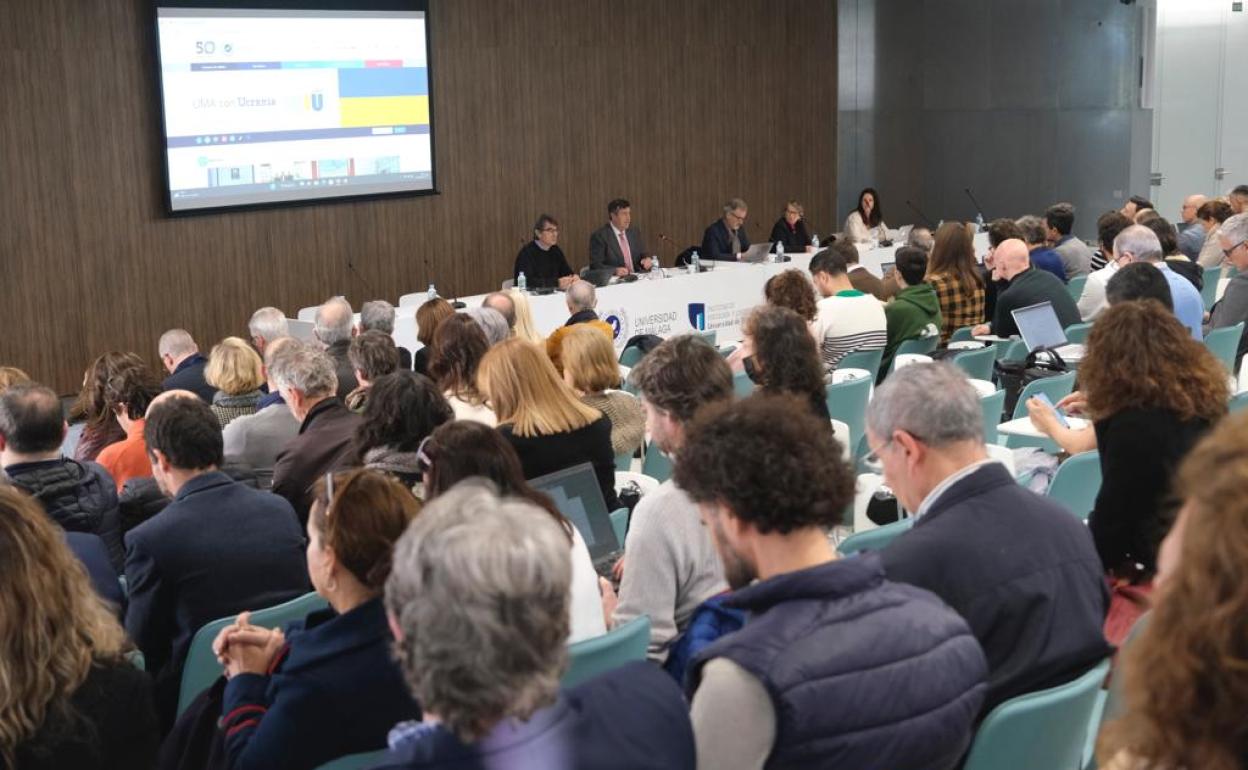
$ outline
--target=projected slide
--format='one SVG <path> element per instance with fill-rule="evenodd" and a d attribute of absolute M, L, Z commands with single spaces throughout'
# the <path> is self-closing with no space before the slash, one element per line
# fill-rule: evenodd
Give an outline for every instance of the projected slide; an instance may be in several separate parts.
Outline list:
<path fill-rule="evenodd" d="M 418 11 L 290 11 L 159 7 L 157 14 L 170 210 L 182 211 L 367 195 L 429 191 L 434 187 L 425 13 Z"/>

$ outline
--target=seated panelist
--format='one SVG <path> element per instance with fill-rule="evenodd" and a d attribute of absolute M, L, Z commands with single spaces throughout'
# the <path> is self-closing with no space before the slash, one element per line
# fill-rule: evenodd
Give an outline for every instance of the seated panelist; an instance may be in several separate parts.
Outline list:
<path fill-rule="evenodd" d="M 648 271 L 651 267 L 652 257 L 645 254 L 644 243 L 640 232 L 631 225 L 631 206 L 628 200 L 617 197 L 608 204 L 609 222 L 593 232 L 589 239 L 590 270 L 614 269 L 615 275 L 620 277 L 636 272 Z"/>
<path fill-rule="evenodd" d="M 541 214 L 534 226 L 534 239 L 521 249 L 516 258 L 512 278 L 518 280 L 520 274 L 524 272 L 528 288 L 557 288 L 563 290 L 573 283 L 577 278 L 570 267 L 564 254 L 558 245 L 559 223 L 549 214 Z"/>
<path fill-rule="evenodd" d="M 723 217 L 706 228 L 700 252 L 701 259 L 737 261 L 741 255 L 750 245 L 744 226 L 748 213 L 748 205 L 740 198 L 733 198 L 723 205 Z"/>

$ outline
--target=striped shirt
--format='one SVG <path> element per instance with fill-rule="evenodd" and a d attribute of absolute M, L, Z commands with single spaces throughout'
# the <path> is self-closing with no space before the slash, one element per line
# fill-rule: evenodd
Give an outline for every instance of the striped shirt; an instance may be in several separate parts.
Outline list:
<path fill-rule="evenodd" d="M 830 373 L 847 354 L 860 350 L 884 349 L 887 341 L 887 323 L 882 303 L 873 297 L 856 290 L 846 290 L 820 300 L 817 306 L 817 315 L 810 328 L 819 346 L 825 373 Z"/>

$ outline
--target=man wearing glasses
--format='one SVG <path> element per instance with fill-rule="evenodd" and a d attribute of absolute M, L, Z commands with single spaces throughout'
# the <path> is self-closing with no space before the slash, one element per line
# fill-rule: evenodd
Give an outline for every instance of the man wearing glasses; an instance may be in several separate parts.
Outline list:
<path fill-rule="evenodd" d="M 740 198 L 733 198 L 723 205 L 723 217 L 706 228 L 699 256 L 703 259 L 738 261 L 740 256 L 750 245 L 744 226 L 748 215 L 748 205 Z"/>
<path fill-rule="evenodd" d="M 534 225 L 534 239 L 521 249 L 516 258 L 512 278 L 518 281 L 520 273 L 525 274 L 527 287 L 532 288 L 557 288 L 564 291 L 578 278 L 571 269 L 564 254 L 558 245 L 559 223 L 550 215 L 542 214 Z"/>
<path fill-rule="evenodd" d="M 1206 236 L 1206 233 L 1197 216 L 1198 209 L 1207 201 L 1206 195 L 1194 194 L 1185 198 L 1181 210 L 1181 221 L 1178 225 L 1178 246 L 1180 251 L 1194 263 L 1197 261 Z"/>
<path fill-rule="evenodd" d="M 1228 218 L 1221 227 L 1220 243 L 1225 259 L 1239 271 L 1229 282 L 1222 297 L 1212 308 L 1208 329 L 1232 326 L 1242 321 L 1248 321 L 1248 213 L 1241 213 Z M 1245 337 L 1241 337 L 1237 350 L 1235 371 L 1238 371 L 1239 362 L 1246 350 Z"/>

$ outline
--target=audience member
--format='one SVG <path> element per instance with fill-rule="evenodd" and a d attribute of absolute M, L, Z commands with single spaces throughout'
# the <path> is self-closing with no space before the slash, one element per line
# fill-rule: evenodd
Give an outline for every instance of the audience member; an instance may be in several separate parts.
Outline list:
<path fill-rule="evenodd" d="M 984 695 L 988 666 L 966 622 L 929 592 L 887 581 L 878 554 L 839 560 L 824 530 L 838 522 L 854 494 L 854 476 L 836 443 L 794 399 L 754 396 L 743 402 L 710 407 L 696 419 L 676 462 L 676 480 L 698 504 L 733 591 L 725 604 L 748 612 L 746 626 L 713 642 L 696 656 L 686 677 L 700 769 L 816 766 L 953 768 L 967 749 Z M 900 691 L 893 684 L 903 679 L 910 687 Z"/>
<path fill-rule="evenodd" d="M 1220 233 L 1221 225 L 1234 214 L 1232 209 L 1226 202 L 1218 200 L 1211 200 L 1202 205 L 1198 211 L 1198 220 L 1205 232 L 1205 237 L 1203 245 L 1198 255 L 1197 262 L 1202 268 L 1218 267 L 1224 263 L 1225 257 L 1220 244 Z"/>
<path fill-rule="evenodd" d="M 1216 303 L 1211 312 L 1209 325 L 1211 329 L 1232 326 L 1238 323 L 1248 321 L 1248 213 L 1234 215 L 1222 225 L 1219 235 L 1219 244 L 1228 263 L 1238 271 L 1229 281 L 1221 299 Z M 1248 347 L 1248 334 L 1242 335 L 1237 347 L 1234 372 L 1238 372 L 1239 363 Z"/>
<path fill-rule="evenodd" d="M 506 321 L 513 334 L 516 324 L 516 309 L 515 302 L 509 293 L 505 291 L 499 291 L 488 294 L 482 302 L 481 307 L 487 307 L 496 310 Z"/>
<path fill-rule="evenodd" d="M 1023 239 L 1030 253 L 1030 259 L 1032 267 L 1051 273 L 1064 283 L 1068 280 L 1060 255 L 1052 248 L 1048 244 L 1047 226 L 1044 220 L 1036 216 L 1029 215 L 1019 218 L 1016 222 L 1023 235 Z"/>
<path fill-rule="evenodd" d="M 1050 273 L 1032 267 L 1027 247 L 1019 240 L 1012 239 L 1004 242 L 994 252 L 994 278 L 1009 281 L 1009 285 L 998 297 L 992 322 L 974 327 L 972 333 L 976 335 L 993 334 L 1004 338 L 1018 334 L 1018 328 L 1012 314 L 1013 310 L 1044 302 L 1051 304 L 1063 328 L 1080 322 L 1079 312 L 1065 285 Z"/>
<path fill-rule="evenodd" d="M 481 360 L 489 347 L 482 329 L 470 318 L 462 314 L 455 314 L 440 324 L 433 340 L 433 352 L 430 362 L 430 376 L 438 384 L 451 407 L 457 420 L 473 420 L 493 427 L 497 422 L 495 411 L 485 400 L 477 385 L 477 372 Z"/>
<path fill-rule="evenodd" d="M 919 247 L 900 247 L 895 254 L 897 280 L 900 290 L 892 302 L 885 306 L 887 329 L 887 340 L 880 370 L 880 379 L 890 371 L 898 348 L 903 341 L 922 338 L 938 337 L 943 326 L 940 301 L 933 285 L 925 281 L 928 265 L 927 255 Z"/>
<path fill-rule="evenodd" d="M 220 729 L 225 732 L 225 748 L 230 770 L 288 767 L 314 768 L 340 756 L 385 748 L 388 729 L 401 720 L 419 718 L 420 710 L 405 686 L 404 678 L 392 654 L 394 638 L 388 625 L 381 595 L 391 570 L 393 547 L 419 509 L 419 504 L 403 486 L 368 470 L 354 470 L 317 480 L 314 503 L 307 526 L 307 570 L 313 589 L 331 605 L 277 630 L 252 626 L 246 611 L 218 634 L 212 645 L 229 679 L 223 694 Z"/>
<path fill-rule="evenodd" d="M 420 483 L 423 475 L 418 452 L 422 442 L 439 426 L 454 419 L 453 411 L 435 384 L 425 376 L 408 371 L 398 371 L 382 376 L 373 386 L 373 392 L 363 412 L 363 418 L 356 429 L 351 451 L 348 457 L 349 464 L 388 473 L 411 489 Z"/>
<path fill-rule="evenodd" d="M 618 390 L 621 378 L 619 366 L 612 343 L 596 330 L 586 325 L 579 325 L 563 338 L 564 380 L 585 405 L 602 413 L 610 420 L 612 450 L 615 455 L 633 455 L 642 445 L 645 429 L 645 415 L 636 396 Z"/>
<path fill-rule="evenodd" d="M 1248 185 L 1236 185 L 1228 195 L 1227 199 L 1233 215 L 1248 213 Z"/>
<path fill-rule="evenodd" d="M 437 428 L 423 444 L 420 453 L 424 469 L 424 489 L 427 500 L 431 501 L 466 479 L 476 477 L 486 479 L 495 484 L 502 495 L 526 500 L 547 512 L 565 532 L 571 549 L 572 575 L 570 590 L 570 643 L 599 636 L 607 631 L 599 591 L 599 579 L 586 543 L 580 532 L 557 508 L 549 496 L 535 489 L 525 480 L 520 461 L 513 447 L 499 432 L 479 423 L 463 421 L 444 424 Z"/>
<path fill-rule="evenodd" d="M 1178 233 L 1174 226 L 1164 217 L 1157 216 L 1148 220 L 1144 226 L 1153 231 L 1159 242 L 1165 265 L 1191 283 L 1198 292 L 1203 288 L 1203 268 L 1188 259 L 1179 251 L 1177 243 Z"/>
<path fill-rule="evenodd" d="M 817 304 L 818 312 L 811 330 L 819 346 L 825 374 L 830 375 L 842 358 L 853 351 L 883 349 L 887 340 L 886 321 L 882 304 L 874 297 L 853 288 L 847 273 L 849 261 L 847 251 L 857 252 L 852 243 L 839 240 L 812 258 L 809 267 L 816 290 L 822 297 Z"/>
<path fill-rule="evenodd" d="M 151 469 L 143 439 L 144 416 L 150 404 L 161 393 L 160 384 L 146 366 L 122 368 L 106 385 L 105 396 L 126 436 L 123 440 L 109 445 L 99 452 L 98 461 L 113 480 L 119 493 L 127 481 L 133 478 L 151 477 Z"/>
<path fill-rule="evenodd" d="M 1044 218 L 1047 238 L 1053 245 L 1053 249 L 1060 258 L 1064 273 L 1067 279 L 1091 273 L 1092 252 L 1084 242 L 1072 234 L 1075 215 L 1073 206 L 1068 203 L 1058 203 L 1046 209 Z"/>
<path fill-rule="evenodd" d="M 914 226 L 910 231 L 908 236 L 906 245 L 920 248 L 930 255 L 935 245 L 935 238 L 930 228 L 921 226 Z"/>
<path fill-rule="evenodd" d="M 1139 211 L 1155 209 L 1153 203 L 1143 196 L 1136 195 L 1132 195 L 1120 210 L 1120 213 L 1129 219 L 1134 223 L 1134 219 Z"/>
<path fill-rule="evenodd" d="M 158 345 L 158 351 L 162 364 L 169 375 L 164 379 L 162 386 L 165 391 L 180 389 L 193 392 L 207 403 L 211 403 L 217 389 L 206 381 L 205 372 L 208 361 L 200 353 L 197 345 L 189 333 L 182 329 L 172 329 L 161 335 Z"/>
<path fill-rule="evenodd" d="M 212 409 L 222 428 L 239 417 L 255 414 L 264 395 L 260 388 L 265 382 L 261 357 L 243 340 L 236 337 L 228 337 L 213 347 L 205 373 L 205 380 L 217 390 L 211 401 Z"/>
<path fill-rule="evenodd" d="M 516 450 L 527 478 L 532 479 L 585 462 L 592 463 L 608 510 L 617 509 L 618 502 L 614 486 L 614 456 L 611 445 L 611 422 L 604 414 L 580 402 L 538 347 L 521 339 L 504 341 L 488 351 L 481 360 L 477 375 L 478 387 L 495 410 L 500 431 Z"/>
<path fill-rule="evenodd" d="M 383 300 L 375 300 L 364 303 L 361 308 L 358 330 L 360 334 L 370 331 L 376 331 L 392 337 L 395 327 L 396 312 L 393 305 Z M 399 359 L 398 369 L 412 370 L 412 352 L 403 347 L 396 344 Z"/>
<path fill-rule="evenodd" d="M 787 254 L 803 253 L 814 250 L 811 244 L 811 235 L 808 231 L 805 223 L 803 206 L 796 200 L 787 201 L 780 217 L 773 226 L 768 240 L 774 244 L 779 243 Z"/>
<path fill-rule="evenodd" d="M 1122 231 L 1131 226 L 1131 222 L 1118 211 L 1110 211 L 1102 215 L 1098 220 L 1097 224 L 1100 249 L 1092 260 L 1094 269 L 1086 280 L 1077 305 L 1081 317 L 1084 322 L 1091 322 L 1109 306 L 1106 300 L 1106 290 L 1108 283 L 1119 269 L 1119 262 L 1113 250 L 1114 241 Z M 1098 254 L 1101 262 L 1098 267 Z"/>
<path fill-rule="evenodd" d="M 364 411 L 372 384 L 379 378 L 401 369 L 408 372 L 411 366 L 401 367 L 399 351 L 391 336 L 378 330 L 363 331 L 351 339 L 348 354 L 358 386 L 346 398 L 344 402 L 348 409 L 358 413 Z"/>
<path fill-rule="evenodd" d="M 1133 219 L 1133 224 L 1143 225 L 1147 225 L 1150 220 L 1160 216 L 1154 209 L 1148 208 L 1138 210 Z"/>
<path fill-rule="evenodd" d="M 761 392 L 774 395 L 787 394 L 795 396 L 817 417 L 826 422 L 830 419 L 827 404 L 827 391 L 818 350 L 807 326 L 796 314 L 785 308 L 765 304 L 755 308 L 747 317 L 742 327 L 744 356 L 743 363 L 745 373 Z"/>
<path fill-rule="evenodd" d="M 514 336 L 544 347 L 546 338 L 538 331 L 533 315 L 531 304 L 526 293 L 513 288 L 505 292 L 512 300 L 516 318 L 513 331 Z"/>
<path fill-rule="evenodd" d="M 69 419 L 74 422 L 86 421 L 79 440 L 74 450 L 74 459 L 83 462 L 94 461 L 103 448 L 126 438 L 125 432 L 118 422 L 112 406 L 105 394 L 108 383 L 124 369 L 130 367 L 144 367 L 144 363 L 136 354 L 113 351 L 97 356 L 88 367 L 84 374 L 82 389 L 69 411 Z"/>
<path fill-rule="evenodd" d="M 513 279 L 518 281 L 521 273 L 525 275 L 527 288 L 557 288 L 563 291 L 577 279 L 558 244 L 559 224 L 551 215 L 542 214 L 533 225 L 534 239 L 526 244 L 518 253 L 514 264 Z"/>
<path fill-rule="evenodd" d="M 569 623 L 569 586 L 572 576 L 566 533 L 544 510 L 526 500 L 501 499 L 481 482 L 468 482 L 429 503 L 398 542 L 385 594 L 386 607 L 397 639 L 396 652 L 412 692 L 426 714 L 424 723 L 402 723 L 390 733 L 391 752 L 378 768 L 461 770 L 480 767 L 587 768 L 606 770 L 641 767 L 686 768 L 695 766 L 695 751 L 686 708 L 678 688 L 666 674 L 639 661 L 604 674 L 570 691 L 560 692 L 559 679 L 566 664 Z"/>
<path fill-rule="evenodd" d="M 20 492 L 0 484 L 0 551 L 5 563 L 0 572 L 0 682 L 0 766 L 25 770 L 104 770 L 153 767 L 160 734 L 153 709 L 151 683 L 144 672 L 134 667 L 124 656 L 131 647 L 111 609 L 102 602 L 56 528 L 50 524 L 38 503 Z"/>
<path fill-rule="evenodd" d="M 268 345 L 278 339 L 289 336 L 289 325 L 283 311 L 275 307 L 267 306 L 255 311 L 249 320 L 248 327 L 251 343 L 263 358 Z"/>
<path fill-rule="evenodd" d="M 353 332 L 353 313 L 352 308 L 345 298 L 338 296 L 328 300 L 318 308 L 315 318 L 314 335 L 324 348 L 333 362 L 337 379 L 336 397 L 343 399 L 358 386 L 349 357 L 349 347 Z"/>
<path fill-rule="evenodd" d="M 114 569 L 120 571 L 124 555 L 115 482 L 101 466 L 92 462 L 80 462 L 64 457 L 61 448 L 66 429 L 59 399 L 51 389 L 33 383 L 11 387 L 0 396 L 0 480 L 6 480 L 37 500 L 51 519 L 67 532 L 84 532 L 98 535 L 107 548 Z"/>
<path fill-rule="evenodd" d="M 1170 286 L 1173 302 L 1174 314 L 1189 331 L 1193 338 L 1198 341 L 1203 339 L 1202 322 L 1204 314 L 1203 303 L 1200 294 L 1190 282 L 1169 268 L 1164 259 L 1160 241 L 1149 227 L 1142 225 L 1134 225 L 1122 231 L 1115 240 L 1114 253 L 1118 262 L 1123 265 L 1138 261 L 1152 264 L 1161 271 Z"/>
<path fill-rule="evenodd" d="M 550 360 L 559 372 L 563 372 L 562 357 L 562 341 L 565 335 L 580 325 L 584 325 L 602 332 L 610 343 L 614 341 L 614 331 L 611 325 L 600 319 L 595 311 L 597 300 L 595 288 L 590 282 L 578 281 L 568 289 L 565 299 L 570 316 L 564 326 L 553 331 L 546 341 L 545 350 Z"/>
<path fill-rule="evenodd" d="M 881 278 L 875 276 L 870 270 L 860 263 L 860 254 L 857 248 L 848 242 L 842 242 L 842 246 L 837 252 L 844 255 L 847 265 L 847 272 L 851 284 L 854 289 L 870 295 L 883 302 L 892 298 L 898 292 L 898 285 L 892 272 L 887 273 Z"/>
<path fill-rule="evenodd" d="M 1181 253 L 1188 257 L 1191 262 L 1196 263 L 1204 243 L 1206 234 L 1198 218 L 1198 212 L 1200 208 L 1208 199 L 1203 194 L 1196 194 L 1185 197 L 1181 210 L 1181 220 L 1178 226 L 1178 247 Z"/>
<path fill-rule="evenodd" d="M 612 624 L 619 625 L 641 615 L 649 616 L 651 624 L 648 658 L 662 664 L 679 634 L 683 633 L 699 604 L 726 589 L 723 572 L 706 529 L 702 526 L 696 504 L 670 478 L 642 498 L 632 513 L 625 545 L 626 558 Z M 709 343 L 694 335 L 683 335 L 666 340 L 645 356 L 630 373 L 630 380 L 640 392 L 651 442 L 649 449 L 673 456 L 685 443 L 685 429 L 697 410 L 705 405 L 733 398 L 732 374 L 723 359 Z"/>
<path fill-rule="evenodd" d="M 455 315 L 455 311 L 451 303 L 439 297 L 426 301 L 417 308 L 415 318 L 417 329 L 417 337 L 422 347 L 414 352 L 412 369 L 418 373 L 428 376 L 432 352 L 433 339 L 437 329 L 441 322 Z"/>
<path fill-rule="evenodd" d="M 287 406 L 273 377 L 274 363 L 279 356 L 298 350 L 302 344 L 290 337 L 282 337 L 268 343 L 265 348 L 263 370 L 269 393 L 260 399 L 256 413 L 231 420 L 223 429 L 223 454 L 225 462 L 246 465 L 256 473 L 259 485 L 265 489 L 271 488 L 274 468 L 279 453 L 299 434 L 300 422 Z"/>
<path fill-rule="evenodd" d="M 925 281 L 934 291 L 937 299 L 941 342 L 945 344 L 956 329 L 981 323 L 984 319 L 985 287 L 978 270 L 972 238 L 965 228 L 951 221 L 938 228 L 930 254 L 926 259 L 926 276 L 908 286 L 917 287 Z"/>
<path fill-rule="evenodd" d="M 631 204 L 627 199 L 618 198 L 610 201 L 607 207 L 609 222 L 591 233 L 589 241 L 590 270 L 615 269 L 615 276 L 625 276 L 631 273 L 650 270 L 653 258 L 646 255 L 643 239 L 639 231 L 631 225 Z"/>
<path fill-rule="evenodd" d="M 0 393 L 15 385 L 28 384 L 32 381 L 28 374 L 19 368 L 7 366 L 0 366 Z"/>
<path fill-rule="evenodd" d="M 888 240 L 887 227 L 883 220 L 882 205 L 876 191 L 871 188 L 865 188 L 860 192 L 855 209 L 848 215 L 843 228 L 843 235 L 851 242 L 868 242 L 874 239 L 881 241 Z"/>
<path fill-rule="evenodd" d="M 1248 590 L 1248 509 L 1243 491 L 1248 481 L 1248 419 L 1241 416 L 1226 420 L 1208 437 L 1200 442 L 1180 467 L 1176 486 L 1186 502 L 1162 547 L 1157 586 L 1146 624 L 1123 651 L 1113 680 L 1123 691 L 1121 716 L 1103 731 L 1097 754 L 1103 768 L 1203 768 L 1232 770 L 1243 766 L 1245 740 L 1242 715 L 1248 703 L 1242 684 L 1242 622 Z"/>
<path fill-rule="evenodd" d="M 502 314 L 492 308 L 483 307 L 465 309 L 464 314 L 470 318 L 480 326 L 490 347 L 512 337 L 511 330 Z"/>
<path fill-rule="evenodd" d="M 748 205 L 740 198 L 733 198 L 724 204 L 722 211 L 722 217 L 707 227 L 704 233 L 700 255 L 700 259 L 735 261 L 739 259 L 740 254 L 751 245 L 744 226 L 748 215 Z"/>
<path fill-rule="evenodd" d="M 894 373 L 877 391 L 867 409 L 867 441 L 882 464 L 885 481 L 916 520 L 914 528 L 895 539 L 881 554 L 888 578 L 930 590 L 966 619 L 988 658 L 989 682 L 984 713 L 1008 698 L 1071 681 L 1111 653 L 1101 631 L 1110 602 L 1098 557 L 1086 527 L 1061 505 L 1018 484 L 1005 467 L 989 458 L 985 450 L 980 399 L 963 373 L 948 363 L 910 365 Z"/>
<path fill-rule="evenodd" d="M 333 361 L 326 353 L 310 345 L 298 343 L 273 361 L 270 374 L 290 412 L 300 423 L 299 432 L 276 457 L 273 474 L 273 491 L 291 503 L 301 525 L 306 523 L 311 502 L 309 490 L 313 482 L 325 473 L 338 467 L 361 420 L 360 416 L 347 409 L 335 395 L 337 387 Z"/>
<path fill-rule="evenodd" d="M 1001 218 L 990 222 L 987 229 L 989 247 L 978 271 L 985 288 L 984 312 L 982 320 L 990 320 L 994 316 L 997 298 L 1009 285 L 1008 281 L 997 276 L 995 272 L 995 251 L 1004 242 L 1011 239 L 1024 240 L 1022 231 L 1013 220 Z M 974 257 L 973 241 L 971 251 Z"/>
<path fill-rule="evenodd" d="M 764 286 L 765 300 L 772 305 L 789 309 L 796 313 L 808 326 L 814 322 L 817 312 L 815 293 L 810 280 L 799 269 L 787 269 L 769 279 Z"/>
<path fill-rule="evenodd" d="M 146 414 L 145 439 L 157 484 L 172 500 L 162 512 L 127 533 L 125 571 L 130 596 L 125 627 L 145 657 L 146 669 L 154 675 L 158 716 L 166 726 L 173 724 L 182 671 L 193 634 L 207 622 L 251 608 L 272 606 L 305 592 L 307 581 L 302 534 L 290 505 L 279 497 L 240 484 L 218 470 L 223 460 L 221 431 L 210 408 L 179 390 L 160 395 Z"/>
<path fill-rule="evenodd" d="M 1153 299 L 1159 302 L 1168 310 L 1173 312 L 1173 299 L 1169 284 L 1162 272 L 1155 269 L 1149 270 L 1152 265 L 1141 262 L 1126 265 L 1117 270 L 1106 286 L 1105 295 L 1109 307 L 1127 301 Z"/>

